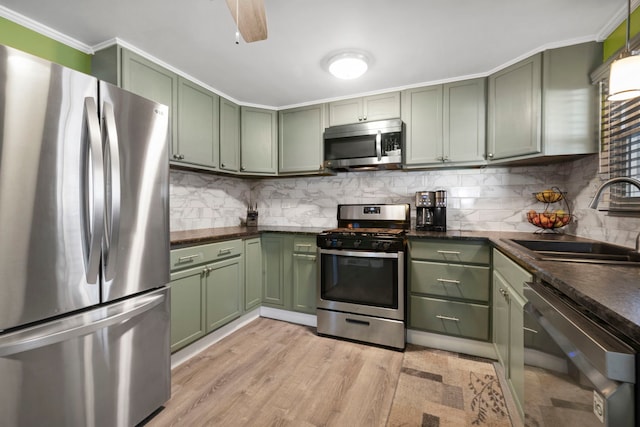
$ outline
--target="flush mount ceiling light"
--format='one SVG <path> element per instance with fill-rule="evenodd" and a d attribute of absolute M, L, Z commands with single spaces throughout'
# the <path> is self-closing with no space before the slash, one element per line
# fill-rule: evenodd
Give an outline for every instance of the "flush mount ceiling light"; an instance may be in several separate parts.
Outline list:
<path fill-rule="evenodd" d="M 363 54 L 355 52 L 344 52 L 329 58 L 329 65 L 328 69 L 331 74 L 340 79 L 354 79 L 363 75 L 368 69 L 368 58 Z"/>
<path fill-rule="evenodd" d="M 631 0 L 628 1 L 626 28 L 626 44 L 618 59 L 613 62 L 610 67 L 609 86 L 609 95 L 607 99 L 610 101 L 619 101 L 626 100 L 640 96 L 640 55 L 636 52 L 631 51 L 629 42 L 630 32 L 631 4 Z"/>

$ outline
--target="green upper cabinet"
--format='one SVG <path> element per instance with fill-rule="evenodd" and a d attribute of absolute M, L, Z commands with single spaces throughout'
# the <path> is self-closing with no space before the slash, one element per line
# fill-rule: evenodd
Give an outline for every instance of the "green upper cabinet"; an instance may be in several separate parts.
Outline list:
<path fill-rule="evenodd" d="M 238 172 L 240 169 L 240 107 L 236 104 L 224 98 L 220 98 L 220 121 L 219 126 L 220 132 L 219 165 L 221 170 L 231 172 Z"/>
<path fill-rule="evenodd" d="M 590 42 L 546 51 L 521 61 L 490 76 L 488 86 L 487 157 L 490 162 L 517 160 L 543 156 L 556 156 L 586 154 L 597 152 L 598 95 L 596 86 L 592 85 L 589 75 L 601 62 L 602 44 Z"/>
<path fill-rule="evenodd" d="M 485 142 L 485 78 L 476 79 L 406 90 L 402 92 L 402 117 L 406 127 L 406 152 L 405 163 L 407 167 L 435 166 L 461 164 L 484 164 Z"/>
<path fill-rule="evenodd" d="M 541 139 L 540 135 L 541 123 L 542 54 L 537 54 L 533 56 L 499 71 L 489 77 L 488 106 L 488 158 L 494 160 L 539 153 L 541 152 Z"/>
<path fill-rule="evenodd" d="M 443 162 L 460 164 L 465 163 L 479 164 L 485 162 L 486 130 L 486 78 L 480 78 L 445 84 L 443 88 Z"/>
<path fill-rule="evenodd" d="M 389 119 L 400 117 L 400 92 L 391 92 L 382 94 L 364 97 L 348 99 L 339 101 L 332 102 L 328 104 L 329 114 L 329 125 L 333 126 L 352 123 Z"/>
<path fill-rule="evenodd" d="M 219 96 L 205 89 L 186 79 L 178 77 L 178 107 L 177 111 L 178 117 L 177 139 L 173 156 L 174 160 L 213 169 L 218 169 L 219 133 Z"/>
<path fill-rule="evenodd" d="M 402 119 L 405 124 L 405 165 L 410 166 L 420 166 L 432 164 L 441 164 L 443 144 L 442 111 L 443 105 L 443 90 L 442 85 L 430 86 L 402 91 Z"/>
<path fill-rule="evenodd" d="M 241 128 L 241 141 L 240 145 L 241 149 L 241 163 L 240 172 L 250 174 L 267 174 L 272 175 L 277 173 L 277 112 L 275 111 L 250 107 L 241 107 L 241 114 L 240 118 Z"/>
<path fill-rule="evenodd" d="M 290 173 L 317 173 L 322 170 L 323 156 L 323 134 L 325 125 L 324 104 L 279 111 L 279 173 L 283 174 Z"/>
<path fill-rule="evenodd" d="M 174 73 L 145 58 L 119 46 L 115 45 L 95 53 L 92 65 L 93 74 L 99 78 L 121 87 L 134 93 L 169 107 L 169 141 L 171 149 L 171 157 L 177 154 L 177 123 L 178 91 L 178 76 Z"/>

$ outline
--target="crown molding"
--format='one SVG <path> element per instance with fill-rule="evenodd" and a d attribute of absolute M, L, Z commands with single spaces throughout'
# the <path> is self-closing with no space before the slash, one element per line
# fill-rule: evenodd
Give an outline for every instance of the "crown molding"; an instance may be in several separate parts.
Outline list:
<path fill-rule="evenodd" d="M 0 5 L 0 16 L 29 29 L 82 52 L 91 55 L 94 53 L 93 49 L 88 45 L 40 23 L 34 20 L 5 7 L 5 6 Z"/>
<path fill-rule="evenodd" d="M 626 20 L 627 16 L 627 6 L 625 1 L 624 6 L 606 23 L 597 35 L 596 41 L 603 41 L 622 23 Z M 640 0 L 631 0 L 631 12 L 633 13 L 640 3 Z"/>

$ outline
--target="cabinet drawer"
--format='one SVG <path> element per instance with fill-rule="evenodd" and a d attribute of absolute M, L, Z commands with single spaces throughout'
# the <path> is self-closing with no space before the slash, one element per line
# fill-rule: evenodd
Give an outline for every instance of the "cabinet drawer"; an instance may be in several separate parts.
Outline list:
<path fill-rule="evenodd" d="M 523 283 L 532 281 L 533 277 L 532 274 L 525 270 L 505 255 L 494 248 L 493 253 L 493 265 L 494 271 L 500 274 L 504 279 L 519 295 L 523 295 Z"/>
<path fill-rule="evenodd" d="M 295 237 L 293 241 L 293 251 L 296 253 L 316 254 L 316 236 L 310 236 L 308 237 Z"/>
<path fill-rule="evenodd" d="M 490 260 L 490 250 L 488 244 L 475 242 L 464 242 L 460 241 L 454 242 L 436 239 L 432 240 L 421 240 L 411 239 L 409 243 L 410 256 L 414 259 L 426 259 L 440 261 L 466 263 L 489 264 Z"/>
<path fill-rule="evenodd" d="M 490 293 L 490 267 L 459 264 L 449 264 L 412 260 L 410 266 L 410 292 L 429 294 L 443 297 L 465 299 L 488 302 Z"/>
<path fill-rule="evenodd" d="M 206 263 L 237 256 L 242 254 L 243 247 L 242 240 L 231 240 L 227 241 L 172 250 L 170 258 L 172 271 L 193 266 L 199 264 Z"/>
<path fill-rule="evenodd" d="M 489 337 L 489 306 L 449 301 L 417 296 L 410 296 L 410 308 L 409 327 L 455 336 L 488 341 Z"/>

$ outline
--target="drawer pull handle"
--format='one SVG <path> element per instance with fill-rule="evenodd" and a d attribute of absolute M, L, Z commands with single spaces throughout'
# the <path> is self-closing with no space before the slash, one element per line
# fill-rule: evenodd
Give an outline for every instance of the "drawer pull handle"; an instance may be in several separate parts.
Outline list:
<path fill-rule="evenodd" d="M 447 284 L 460 284 L 460 282 L 459 280 L 455 280 L 449 279 L 437 278 L 439 279 L 435 279 L 439 282 Z"/>
<path fill-rule="evenodd" d="M 366 321 L 359 320 L 347 318 L 344 320 L 348 323 L 358 324 L 361 325 L 366 326 L 370 326 L 370 322 Z"/>
<path fill-rule="evenodd" d="M 297 258 L 303 258 L 307 259 L 311 261 L 315 261 L 316 259 L 316 255 L 311 255 L 294 253 L 293 256 Z"/>
<path fill-rule="evenodd" d="M 523 326 L 523 330 L 527 332 L 532 332 L 530 333 L 538 334 L 538 331 L 530 328 L 524 327 Z"/>
<path fill-rule="evenodd" d="M 192 262 L 195 259 L 201 256 L 201 254 L 192 254 L 194 255 L 182 256 L 178 258 L 178 263 L 188 262 Z"/>
<path fill-rule="evenodd" d="M 310 244 L 296 244 L 296 248 L 309 248 L 313 246 Z"/>
<path fill-rule="evenodd" d="M 446 316 L 440 315 L 436 315 L 435 317 L 442 320 L 447 320 L 457 322 L 461 321 L 460 320 L 459 318 Z"/>
<path fill-rule="evenodd" d="M 226 255 L 231 254 L 233 248 L 224 248 L 219 250 L 218 255 Z"/>
<path fill-rule="evenodd" d="M 442 250 L 438 250 L 437 253 L 448 255 L 459 255 L 462 253 L 459 251 L 452 251 Z"/>

